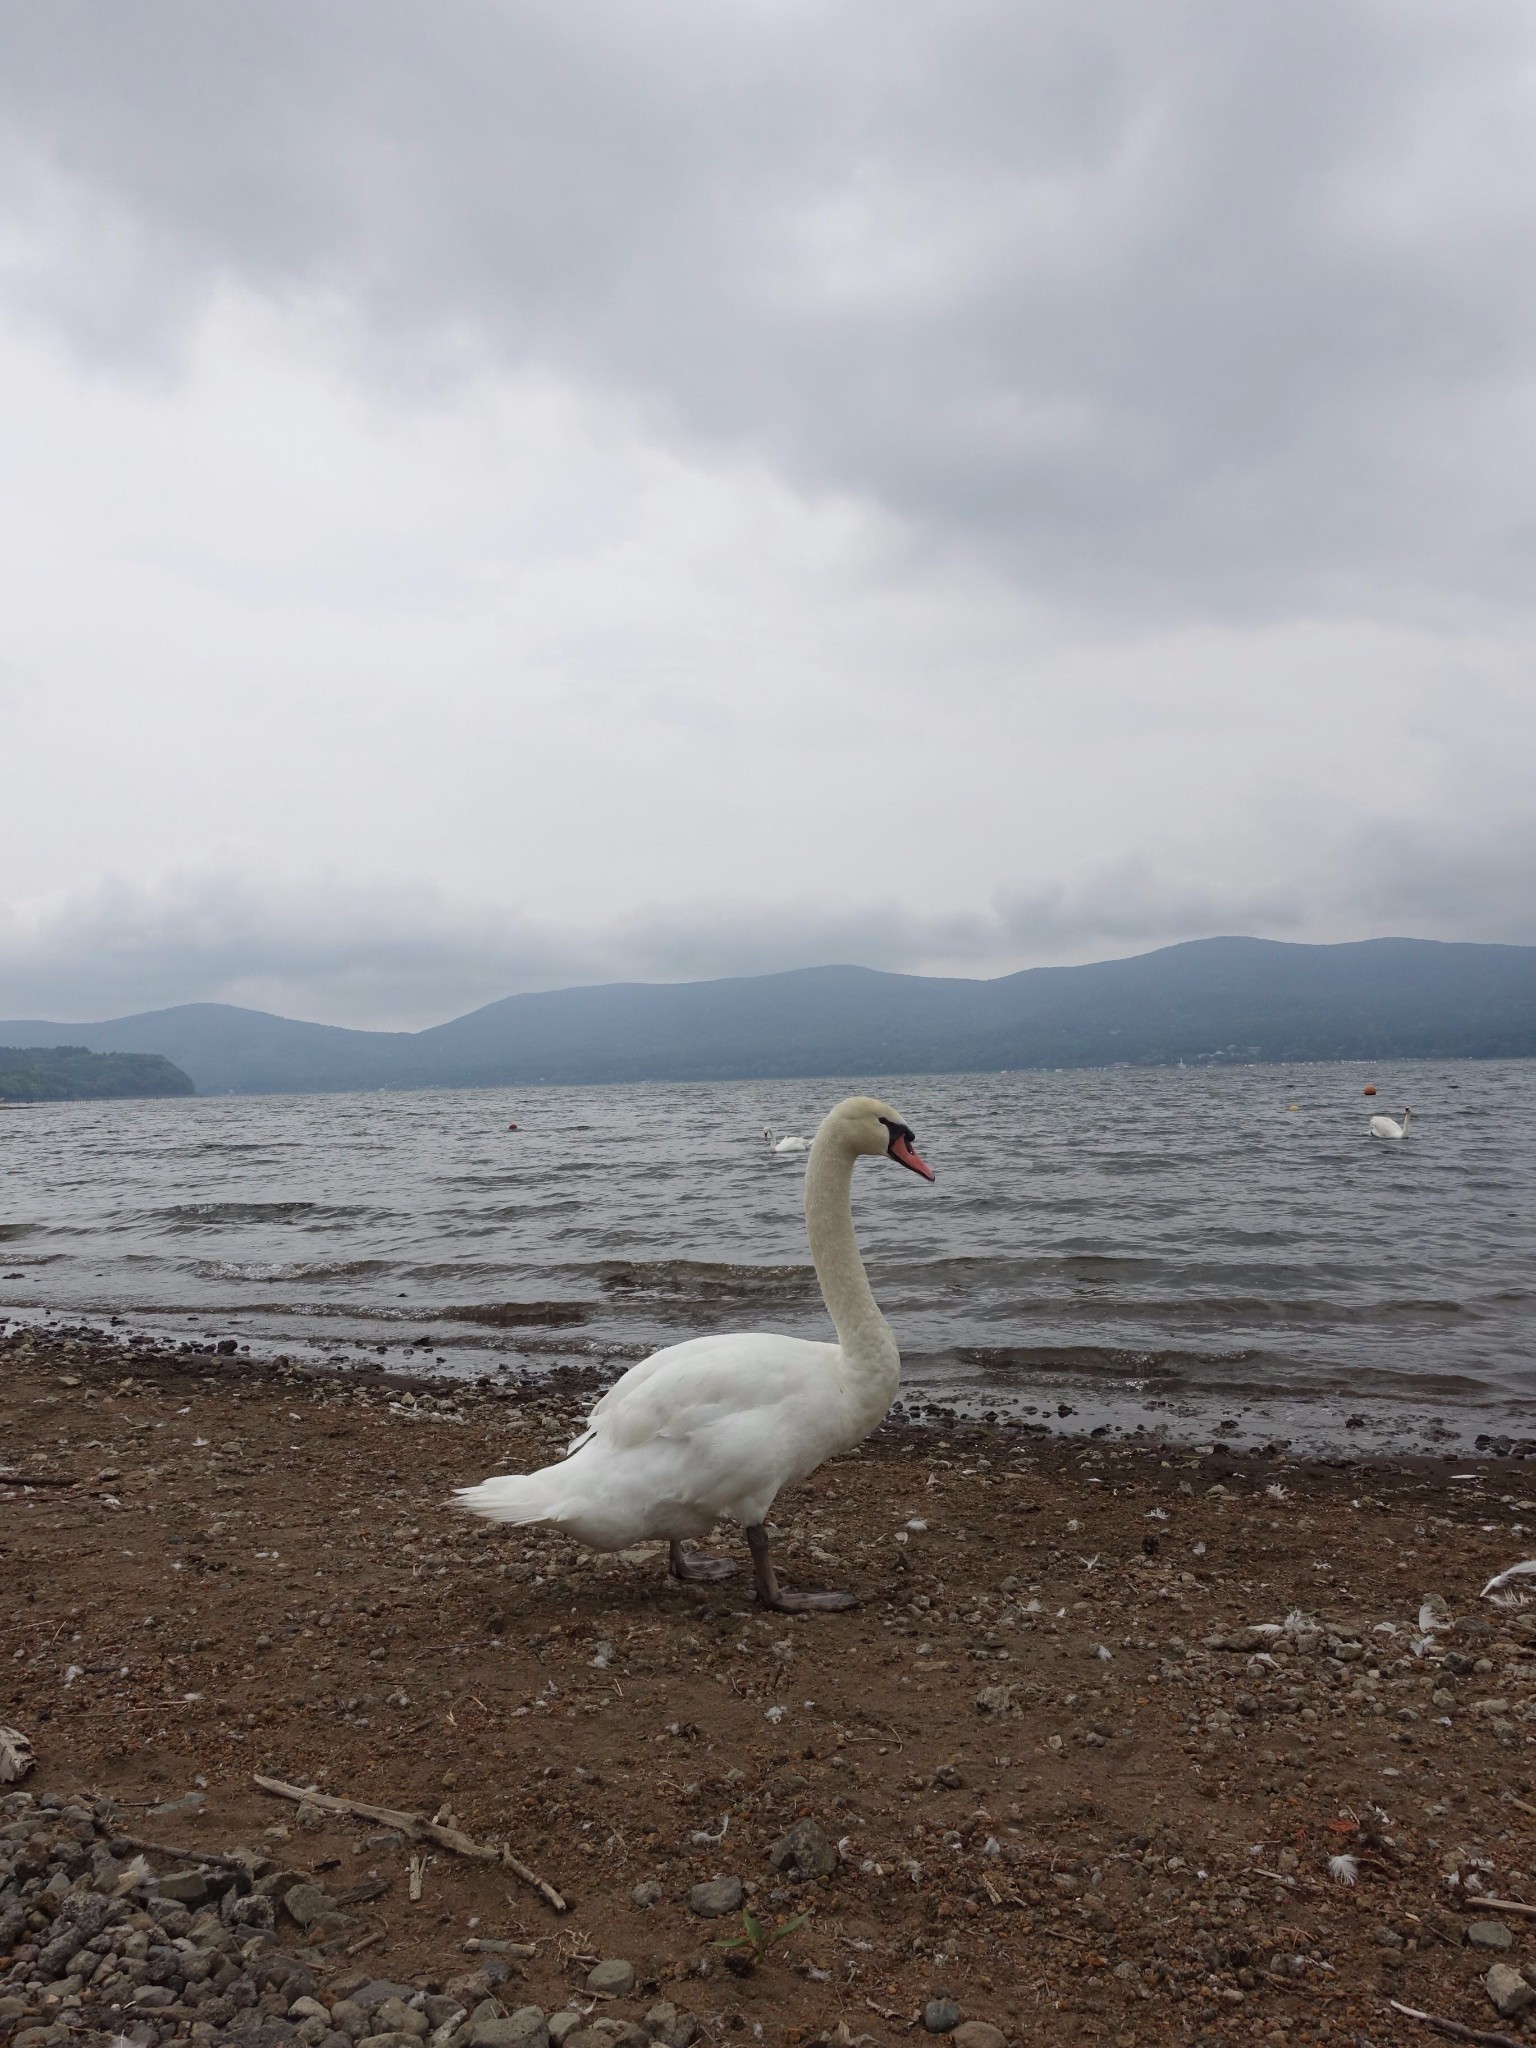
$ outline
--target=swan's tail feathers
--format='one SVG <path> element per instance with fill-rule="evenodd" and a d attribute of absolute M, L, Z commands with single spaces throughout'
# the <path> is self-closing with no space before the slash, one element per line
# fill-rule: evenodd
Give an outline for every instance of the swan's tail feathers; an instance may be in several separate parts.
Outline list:
<path fill-rule="evenodd" d="M 492 1521 L 509 1524 L 528 1524 L 548 1519 L 567 1487 L 562 1481 L 561 1469 L 557 1465 L 527 1475 L 505 1475 L 491 1478 L 475 1486 L 455 1490 L 455 1504 L 465 1510 Z"/>

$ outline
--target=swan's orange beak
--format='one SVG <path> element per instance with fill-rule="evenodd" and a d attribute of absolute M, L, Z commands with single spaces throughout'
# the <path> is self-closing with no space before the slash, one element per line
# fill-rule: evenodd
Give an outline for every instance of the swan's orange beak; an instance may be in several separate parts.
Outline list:
<path fill-rule="evenodd" d="M 916 1152 L 911 1135 L 902 1130 L 893 1134 L 888 1150 L 891 1157 L 930 1182 L 937 1180 L 935 1173 Z"/>

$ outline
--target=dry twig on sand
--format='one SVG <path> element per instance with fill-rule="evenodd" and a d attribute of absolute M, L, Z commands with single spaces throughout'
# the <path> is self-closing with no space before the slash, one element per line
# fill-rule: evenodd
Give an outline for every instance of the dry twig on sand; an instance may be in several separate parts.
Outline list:
<path fill-rule="evenodd" d="M 569 1906 L 559 1891 L 512 1855 L 508 1847 L 479 1843 L 459 1830 L 430 1820 L 421 1814 L 391 1809 L 295 1786 L 256 1774 L 254 1784 L 267 1792 L 336 1813 L 374 1820 L 382 1825 L 397 1829 L 412 1839 L 426 1838 L 455 1853 L 480 1861 L 501 1863 L 529 1886 L 538 1891 L 555 1912 L 564 1913 Z"/>
<path fill-rule="evenodd" d="M 1390 2009 L 1397 2013 L 1420 2022 L 1450 2038 L 1477 2044 L 1482 2048 L 1522 2048 L 1522 2044 L 1510 2035 L 1499 2032 L 1478 2030 L 1451 2019 L 1441 2018 L 1403 2004 L 1395 2000 L 1389 2000 Z"/>

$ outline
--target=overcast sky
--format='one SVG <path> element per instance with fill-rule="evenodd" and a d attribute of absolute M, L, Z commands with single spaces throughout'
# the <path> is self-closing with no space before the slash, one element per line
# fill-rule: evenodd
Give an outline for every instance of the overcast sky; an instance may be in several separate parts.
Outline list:
<path fill-rule="evenodd" d="M 970 975 L 1115 954 L 1224 930 L 1323 940 L 1389 933 L 1536 942 L 1536 22 L 1527 0 L 1304 0 L 1245 7 L 1223 0 L 612 0 L 278 0 L 227 8 L 199 0 L 0 0 L 0 1017 L 90 1018 L 201 998 L 356 1024 L 424 1024 L 517 989 L 615 977 L 690 977 L 834 960 Z"/>

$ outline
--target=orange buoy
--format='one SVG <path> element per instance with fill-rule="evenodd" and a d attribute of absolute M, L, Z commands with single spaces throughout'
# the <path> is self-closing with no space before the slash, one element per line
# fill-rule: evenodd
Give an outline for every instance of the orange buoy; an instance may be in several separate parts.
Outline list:
<path fill-rule="evenodd" d="M 1368 1097 L 1373 1097 L 1378 1093 L 1374 1084 L 1367 1084 L 1363 1089 L 1363 1094 Z"/>

